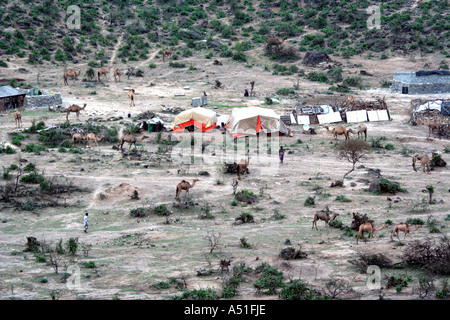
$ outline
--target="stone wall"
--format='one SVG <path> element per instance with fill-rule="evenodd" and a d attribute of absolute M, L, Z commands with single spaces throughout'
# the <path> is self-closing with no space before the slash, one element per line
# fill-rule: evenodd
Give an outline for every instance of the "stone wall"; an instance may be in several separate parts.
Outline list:
<path fill-rule="evenodd" d="M 433 75 L 417 77 L 415 76 L 415 72 L 395 72 L 391 87 L 390 88 L 392 92 L 402 92 L 402 87 L 408 87 L 408 94 L 419 94 L 450 93 L 450 76 Z"/>
<path fill-rule="evenodd" d="M 58 105 L 62 105 L 62 101 L 61 94 L 59 93 L 53 93 L 55 94 L 50 94 L 31 96 L 26 96 L 25 99 L 25 106 L 28 108 L 38 108 L 54 106 Z"/>

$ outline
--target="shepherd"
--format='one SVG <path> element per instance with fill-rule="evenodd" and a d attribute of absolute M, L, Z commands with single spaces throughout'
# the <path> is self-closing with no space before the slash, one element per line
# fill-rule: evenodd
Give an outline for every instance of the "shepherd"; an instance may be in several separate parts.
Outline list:
<path fill-rule="evenodd" d="M 88 218 L 88 214 L 87 211 L 84 217 L 84 230 L 85 228 L 84 232 L 87 233 L 87 231 L 89 224 Z"/>
<path fill-rule="evenodd" d="M 279 150 L 279 153 L 280 163 L 283 164 L 285 149 L 283 149 L 282 145 Z"/>
<path fill-rule="evenodd" d="M 248 90 L 246 88 L 245 91 L 244 96 L 247 97 L 249 96 Z"/>

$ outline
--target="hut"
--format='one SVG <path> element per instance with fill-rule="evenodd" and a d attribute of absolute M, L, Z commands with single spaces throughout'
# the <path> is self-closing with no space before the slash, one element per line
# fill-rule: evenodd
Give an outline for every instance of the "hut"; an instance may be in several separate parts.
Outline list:
<path fill-rule="evenodd" d="M 0 112 L 3 112 L 16 109 L 20 109 L 20 108 L 24 107 L 25 93 L 12 87 L 8 85 L 6 86 L 1 86 L 0 89 Z"/>
<path fill-rule="evenodd" d="M 394 92 L 398 92 L 404 94 L 427 94 L 446 93 L 450 93 L 450 70 L 433 70 L 431 71 L 403 72 L 395 72 L 390 90 Z"/>

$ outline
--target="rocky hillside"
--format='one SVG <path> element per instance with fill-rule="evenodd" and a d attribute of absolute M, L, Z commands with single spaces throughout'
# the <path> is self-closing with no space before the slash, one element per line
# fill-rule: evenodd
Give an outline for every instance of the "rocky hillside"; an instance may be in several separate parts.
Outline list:
<path fill-rule="evenodd" d="M 36 65 L 50 63 L 58 64 L 87 63 L 92 67 L 108 64 L 112 57 L 123 63 L 149 59 L 151 50 L 169 47 L 176 48 L 175 60 L 201 53 L 207 58 L 217 57 L 234 59 L 245 63 L 249 55 L 258 54 L 275 62 L 295 61 L 300 59 L 304 52 L 316 49 L 324 52 L 331 56 L 350 57 L 363 54 L 379 59 L 384 59 L 396 54 L 437 53 L 444 59 L 449 58 L 450 23 L 447 18 L 449 10 L 448 0 L 417 1 L 413 0 L 376 1 L 362 0 L 265 0 L 261 1 L 243 0 L 146 0 L 89 1 L 85 0 L 34 1 L 28 0 L 9 1 L 0 0 L 0 67 L 5 67 L 11 59 L 23 59 L 27 64 Z M 69 16 L 66 9 L 71 5 L 77 5 L 81 11 L 81 29 L 70 30 L 65 24 Z M 367 21 L 370 16 L 366 9 L 372 5 L 379 5 L 381 14 L 381 29 L 367 29 Z M 268 46 L 266 41 L 271 36 L 286 40 L 282 47 Z"/>

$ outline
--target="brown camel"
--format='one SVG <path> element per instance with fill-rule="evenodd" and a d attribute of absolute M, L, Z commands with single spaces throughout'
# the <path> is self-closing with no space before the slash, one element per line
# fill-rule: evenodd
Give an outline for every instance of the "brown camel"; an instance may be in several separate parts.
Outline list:
<path fill-rule="evenodd" d="M 80 111 L 85 109 L 86 105 L 85 103 L 83 107 L 81 107 L 77 105 L 73 104 L 74 105 L 69 106 L 66 111 L 66 120 L 69 121 L 68 118 L 69 113 L 74 112 L 76 113 L 77 120 L 79 120 L 79 115 Z"/>
<path fill-rule="evenodd" d="M 116 69 L 114 73 L 114 77 L 115 81 L 116 82 L 120 82 L 120 78 L 123 73 L 118 69 Z M 118 81 L 117 80 L 118 78 Z"/>
<path fill-rule="evenodd" d="M 195 179 L 194 178 L 192 184 L 185 180 L 183 180 L 177 185 L 176 190 L 176 199 L 179 199 L 179 196 L 182 190 L 184 190 L 186 191 L 185 198 L 189 192 L 189 189 L 194 187 L 195 183 L 201 180 Z"/>
<path fill-rule="evenodd" d="M 134 145 L 134 147 L 136 147 L 136 143 L 139 142 L 143 141 L 145 139 L 150 137 L 146 136 L 145 135 L 139 138 L 136 138 L 134 135 L 130 134 L 125 134 L 120 138 L 118 147 L 123 151 L 123 145 L 125 142 L 129 143 L 129 150 L 130 150 L 132 145 Z"/>
<path fill-rule="evenodd" d="M 81 133 L 75 133 L 74 135 L 73 133 L 72 140 L 72 144 L 76 143 L 77 142 L 82 142 L 85 138 L 85 136 Z"/>
<path fill-rule="evenodd" d="M 352 104 L 356 101 L 355 100 L 353 96 L 348 95 L 346 96 L 349 103 Z"/>
<path fill-rule="evenodd" d="M 15 113 L 15 121 L 16 127 L 22 127 L 22 120 L 21 113 L 17 110 Z"/>
<path fill-rule="evenodd" d="M 361 134 L 361 138 L 363 137 L 363 133 L 365 137 L 365 141 L 367 141 L 367 126 L 363 124 L 360 124 L 358 127 L 357 131 L 358 137 L 359 140 Z"/>
<path fill-rule="evenodd" d="M 395 226 L 391 234 L 391 242 L 393 239 L 393 235 L 396 234 L 399 241 L 400 241 L 399 236 L 399 231 L 405 232 L 404 233 L 404 240 L 406 239 L 406 235 L 409 234 L 410 231 L 415 231 L 422 227 L 419 225 L 418 225 L 415 227 L 411 227 L 409 224 L 405 223 L 400 223 Z"/>
<path fill-rule="evenodd" d="M 164 50 L 163 53 L 163 62 L 165 62 L 165 57 L 169 57 L 171 58 L 173 53 L 175 52 L 175 49 L 172 49 L 172 50 L 168 48 Z"/>
<path fill-rule="evenodd" d="M 416 165 L 416 161 L 420 161 L 421 165 L 423 169 L 423 172 L 427 172 L 429 175 L 431 170 L 430 165 L 430 160 L 427 155 L 420 153 L 413 155 L 412 164 L 413 168 L 417 173 Z M 427 168 L 427 171 L 424 169 Z"/>
<path fill-rule="evenodd" d="M 64 83 L 65 85 L 69 85 L 67 79 L 68 78 L 72 78 L 74 83 L 77 76 L 78 77 L 80 75 L 81 71 L 80 70 L 77 74 L 74 70 L 71 69 L 65 72 L 64 73 Z"/>
<path fill-rule="evenodd" d="M 369 238 L 374 236 L 373 235 L 374 231 L 378 231 L 386 227 L 387 226 L 383 224 L 383 225 L 377 228 L 375 227 L 373 223 L 368 222 L 361 224 L 359 227 L 359 231 L 356 237 L 356 244 L 358 244 L 358 240 L 361 234 L 361 236 L 365 243 L 367 242 L 365 238 L 364 237 L 364 232 L 370 233 L 369 234 Z"/>
<path fill-rule="evenodd" d="M 438 121 L 434 120 L 430 120 L 426 122 L 425 125 L 427 125 L 429 129 L 429 133 L 427 138 L 429 138 L 433 130 L 437 130 L 438 132 L 439 137 L 441 140 L 441 127 Z"/>
<path fill-rule="evenodd" d="M 105 137 L 103 135 L 100 137 L 99 137 L 94 133 L 88 133 L 85 137 L 85 145 L 84 147 L 88 146 L 89 149 L 90 147 L 89 142 L 92 141 L 94 141 L 95 142 L 97 147 L 99 146 L 98 143 L 100 141 Z"/>
<path fill-rule="evenodd" d="M 349 134 L 350 132 L 354 133 L 353 132 L 351 129 L 347 129 L 342 126 L 338 126 L 334 128 L 331 130 L 330 131 L 328 126 L 325 126 L 325 127 L 329 133 L 330 132 L 334 135 L 336 140 L 338 135 L 343 135 L 345 136 L 345 140 L 349 139 Z"/>
<path fill-rule="evenodd" d="M 134 99 L 134 97 L 135 89 L 130 89 L 128 92 L 128 96 L 130 100 L 130 107 L 131 107 L 135 106 Z"/>
<path fill-rule="evenodd" d="M 326 222 L 324 223 L 329 226 L 329 221 L 333 221 L 340 214 L 333 214 L 333 215 L 330 219 L 330 215 L 329 213 L 330 211 L 328 206 L 327 206 L 323 209 L 315 213 L 314 218 L 312 225 L 312 229 L 314 229 L 314 225 L 317 231 L 318 230 L 317 226 L 317 222 L 318 220 L 322 220 Z"/>
<path fill-rule="evenodd" d="M 107 79 L 107 75 L 110 71 L 112 67 L 113 66 L 108 66 L 110 67 L 103 67 L 99 68 L 97 73 L 98 75 L 98 80 L 99 84 L 101 82 L 100 77 L 102 75 L 104 75 Z"/>
<path fill-rule="evenodd" d="M 249 160 L 252 158 L 250 157 L 249 156 L 247 160 L 243 159 L 237 164 L 237 170 L 238 180 L 241 180 L 241 173 L 245 173 L 249 174 L 248 166 L 249 164 Z"/>

